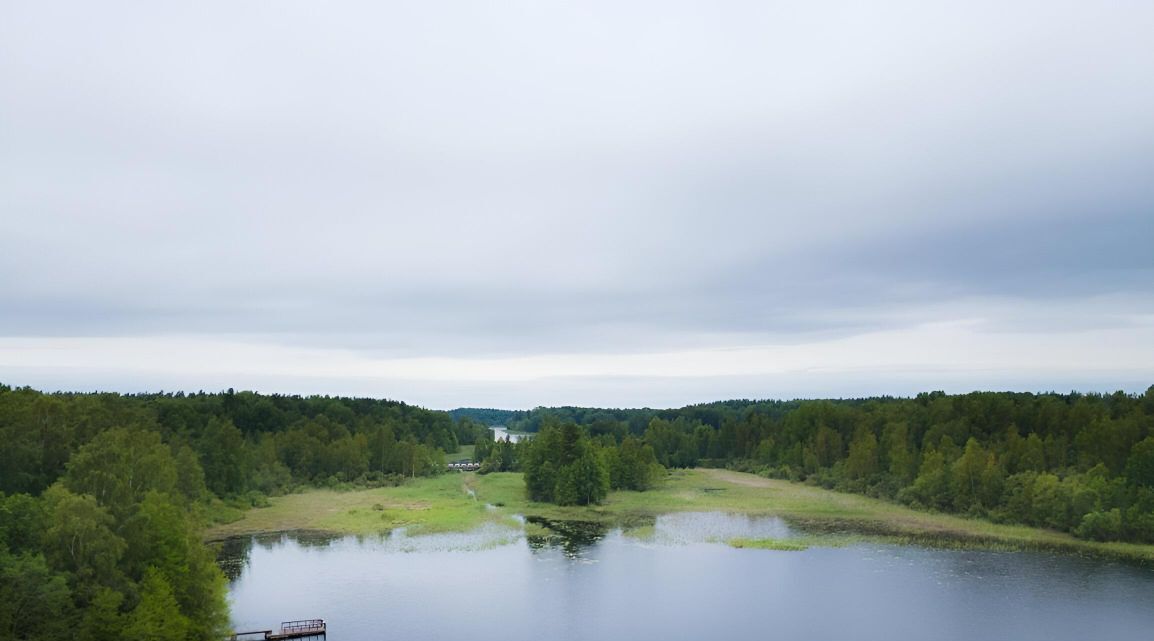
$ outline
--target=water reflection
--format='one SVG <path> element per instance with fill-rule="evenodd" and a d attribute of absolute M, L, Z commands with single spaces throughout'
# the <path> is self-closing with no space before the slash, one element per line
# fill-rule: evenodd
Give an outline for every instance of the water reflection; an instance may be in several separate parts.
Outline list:
<path fill-rule="evenodd" d="M 552 520 L 539 517 L 526 517 L 527 522 L 545 529 L 549 533 L 530 535 L 526 537 L 530 549 L 538 551 L 551 548 L 557 548 L 563 551 L 565 556 L 572 559 L 584 558 L 582 553 L 585 549 L 598 543 L 608 534 L 609 528 L 604 524 L 592 521 Z"/>
<path fill-rule="evenodd" d="M 792 534 L 782 521 L 714 513 L 668 515 L 632 525 L 630 533 L 598 523 L 532 519 L 530 531 L 545 533 L 486 547 L 461 548 L 462 540 L 444 536 L 340 538 L 293 535 L 229 541 L 221 547 L 222 565 L 231 576 L 230 595 L 236 625 L 263 628 L 277 621 L 318 616 L 328 620 L 331 641 L 468 638 L 472 641 L 627 639 L 637 641 L 722 638 L 735 641 L 762 641 L 767 638 L 884 640 L 901 639 L 936 640 L 1011 639 L 1029 641 L 1077 639 L 1146 640 L 1154 626 L 1154 570 L 1070 556 L 864 544 L 790 552 L 731 548 L 719 542 L 731 538 L 786 538 Z M 494 530 L 476 540 L 500 535 Z"/>
<path fill-rule="evenodd" d="M 217 543 L 217 562 L 229 582 L 238 580 L 248 566 L 253 546 L 270 551 L 283 547 L 288 541 L 301 548 L 324 549 L 348 537 L 329 533 L 303 530 L 230 538 Z"/>
<path fill-rule="evenodd" d="M 237 580 L 248 566 L 251 549 L 254 545 L 270 551 L 283 546 L 290 541 L 304 549 L 326 549 L 338 542 L 354 540 L 364 547 L 382 552 L 418 552 L 479 550 L 514 543 L 524 538 L 531 551 L 559 550 L 568 559 L 587 559 L 586 551 L 600 542 L 612 531 L 623 531 L 598 521 L 560 520 L 533 516 L 524 518 L 518 515 L 515 520 L 533 525 L 536 533 L 525 536 L 517 529 L 491 523 L 468 532 L 410 536 L 404 527 L 382 535 L 347 537 L 308 531 L 296 531 L 230 539 L 223 542 L 218 552 L 218 562 L 230 581 Z M 722 543 L 734 538 L 785 538 L 793 535 L 786 523 L 777 517 L 762 517 L 716 512 L 688 512 L 649 517 L 635 517 L 628 523 L 628 530 L 635 539 L 663 544 Z"/>
<path fill-rule="evenodd" d="M 248 566 L 250 554 L 254 539 L 250 537 L 238 537 L 225 540 L 217 544 L 217 562 L 225 576 L 231 582 L 237 580 Z"/>
<path fill-rule="evenodd" d="M 776 517 L 763 517 L 721 512 L 685 512 L 646 518 L 632 518 L 627 527 L 614 527 L 594 521 L 555 520 L 538 517 L 527 517 L 525 521 L 545 530 L 545 534 L 533 534 L 526 537 L 531 550 L 560 549 L 569 559 L 585 558 L 584 550 L 601 542 L 611 531 L 620 531 L 640 541 L 669 545 L 681 545 L 697 543 L 725 543 L 733 539 L 782 539 L 795 536 L 786 522 Z"/>

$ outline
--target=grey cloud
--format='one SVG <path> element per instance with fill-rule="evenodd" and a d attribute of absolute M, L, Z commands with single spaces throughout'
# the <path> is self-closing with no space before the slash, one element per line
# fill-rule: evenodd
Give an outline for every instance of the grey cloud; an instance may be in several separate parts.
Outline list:
<path fill-rule="evenodd" d="M 1154 194 L 1147 174 L 1154 163 L 1154 57 L 1149 41 L 1154 9 L 1126 2 L 984 2 L 939 6 L 920 2 L 854 3 L 535 3 L 519 6 L 283 2 L 265 6 L 204 2 L 191 9 L 113 3 L 66 8 L 11 4 L 0 14 L 0 336 L 114 336 L 148 334 L 234 334 L 301 345 L 346 347 L 374 355 L 523 354 L 575 351 L 623 352 L 741 343 L 793 343 L 977 314 L 994 326 L 1019 327 L 1040 308 L 1071 319 L 1053 326 L 1112 326 L 1150 310 L 1154 269 Z M 1073 310 L 1106 296 L 1108 304 L 1096 318 Z"/>

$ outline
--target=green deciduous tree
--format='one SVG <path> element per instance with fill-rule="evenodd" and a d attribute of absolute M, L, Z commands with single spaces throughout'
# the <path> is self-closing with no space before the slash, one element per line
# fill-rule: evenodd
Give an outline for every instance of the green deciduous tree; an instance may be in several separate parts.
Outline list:
<path fill-rule="evenodd" d="M 1130 483 L 1137 486 L 1154 489 L 1154 436 L 1150 436 L 1133 446 L 1127 461 L 1125 474 Z"/>
<path fill-rule="evenodd" d="M 123 564 L 132 579 L 141 580 L 150 568 L 160 573 L 171 588 L 182 612 L 195 624 L 192 629 L 202 637 L 216 635 L 228 621 L 224 592 L 224 580 L 209 551 L 200 541 L 195 526 L 186 513 L 170 502 L 165 495 L 154 492 L 147 495 L 137 511 L 122 527 L 128 545 Z"/>
<path fill-rule="evenodd" d="M 595 449 L 593 445 L 575 424 L 557 425 L 549 424 L 537 436 L 529 442 L 522 465 L 525 475 L 526 491 L 532 500 L 558 503 L 567 505 L 597 503 L 604 499 L 609 489 L 609 473 L 607 464 Z"/>
<path fill-rule="evenodd" d="M 119 563 L 126 549 L 125 541 L 114 532 L 116 521 L 108 509 L 102 506 L 90 495 L 76 495 L 57 483 L 45 493 L 47 512 L 47 529 L 45 535 L 45 554 L 55 567 L 71 573 L 79 585 L 120 586 L 123 582 Z"/>
<path fill-rule="evenodd" d="M 554 499 L 560 505 L 587 505 L 601 502 L 609 492 L 609 475 L 606 466 L 590 445 L 577 440 L 575 459 L 569 463 L 561 467 L 557 477 Z"/>
<path fill-rule="evenodd" d="M 140 602 L 130 614 L 122 637 L 136 641 L 186 641 L 190 625 L 189 619 L 182 614 L 171 588 L 161 572 L 155 569 L 148 569 L 140 586 Z"/>
<path fill-rule="evenodd" d="M 987 460 L 987 453 L 977 440 L 971 437 L 967 442 L 962 455 L 954 464 L 952 469 L 953 493 L 953 503 L 956 510 L 964 512 L 981 506 L 982 502 L 983 475 L 986 470 Z"/>
<path fill-rule="evenodd" d="M 205 476 L 197 454 L 190 446 L 183 444 L 172 447 L 173 459 L 177 474 L 175 490 L 189 503 L 196 503 L 207 497 L 207 490 Z"/>
<path fill-rule="evenodd" d="M 653 484 L 661 470 L 651 447 L 635 437 L 627 436 L 618 447 L 610 447 L 607 454 L 611 488 L 642 491 L 649 489 Z"/>
<path fill-rule="evenodd" d="M 120 609 L 124 601 L 124 595 L 117 591 L 106 588 L 100 588 L 93 595 L 82 619 L 76 634 L 77 641 L 121 641 L 126 623 Z"/>
<path fill-rule="evenodd" d="M 950 471 L 946 464 L 943 453 L 935 449 L 930 449 L 923 454 L 923 458 L 918 475 L 912 486 L 903 493 L 903 498 L 909 502 L 913 502 L 936 509 L 945 509 L 951 505 L 951 476 Z"/>
<path fill-rule="evenodd" d="M 911 451 L 909 444 L 908 423 L 904 422 L 890 422 L 886 424 L 883 430 L 881 442 L 881 450 L 884 454 L 886 469 L 899 487 L 903 487 L 912 481 L 916 475 L 917 467 L 915 453 Z"/>
<path fill-rule="evenodd" d="M 39 551 L 41 548 L 43 532 L 46 526 L 43 501 L 26 494 L 17 494 L 6 497 L 0 493 L 0 550 L 7 549 L 14 553 Z"/>
<path fill-rule="evenodd" d="M 557 482 L 557 475 L 561 436 L 559 431 L 555 427 L 547 426 L 531 441 L 524 461 L 522 465 L 527 493 L 530 499 L 535 501 L 552 502 Z"/>
<path fill-rule="evenodd" d="M 845 465 L 845 473 L 851 479 L 866 479 L 874 475 L 878 469 L 878 443 L 873 431 L 863 426 L 857 429 L 851 442 Z"/>
<path fill-rule="evenodd" d="M 828 468 L 841 459 L 843 452 L 843 442 L 840 434 L 825 425 L 820 425 L 813 439 L 813 450 L 819 467 Z"/>
<path fill-rule="evenodd" d="M 150 491 L 158 491 L 169 495 L 176 494 L 178 474 L 170 449 L 162 443 L 157 432 L 116 428 L 101 433 L 76 453 L 70 461 L 63 479 L 65 487 L 75 493 L 93 496 L 98 504 L 106 508 L 119 520 L 126 518 Z"/>
<path fill-rule="evenodd" d="M 44 556 L 37 554 L 11 555 L 0 549 L 0 639 L 57 641 L 70 638 L 76 616 L 69 588 L 64 575 L 53 571 L 46 562 Z"/>
<path fill-rule="evenodd" d="M 211 418 L 199 440 L 199 450 L 208 488 L 219 496 L 238 494 L 244 490 L 249 467 L 246 460 L 247 450 L 243 433 L 229 420 L 225 419 Z"/>
<path fill-rule="evenodd" d="M 1035 433 L 1031 433 L 1025 440 L 1022 454 L 1019 463 L 1019 469 L 1026 471 L 1030 471 L 1041 472 L 1046 470 L 1045 449 L 1042 439 Z"/>

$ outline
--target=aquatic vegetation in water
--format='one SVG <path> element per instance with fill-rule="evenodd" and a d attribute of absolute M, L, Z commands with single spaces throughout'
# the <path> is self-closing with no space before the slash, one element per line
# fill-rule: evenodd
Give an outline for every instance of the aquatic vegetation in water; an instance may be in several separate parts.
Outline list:
<path fill-rule="evenodd" d="M 730 539 L 726 542 L 729 546 L 741 549 L 746 548 L 785 551 L 803 551 L 809 548 L 808 544 L 798 540 L 792 539 L 779 539 L 773 538 L 757 539 L 736 538 Z"/>

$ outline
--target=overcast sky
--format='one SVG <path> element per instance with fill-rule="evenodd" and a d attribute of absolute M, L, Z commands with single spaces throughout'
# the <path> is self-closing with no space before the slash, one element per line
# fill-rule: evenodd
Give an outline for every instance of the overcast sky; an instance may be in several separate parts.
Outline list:
<path fill-rule="evenodd" d="M 976 389 L 1142 391 L 1154 376 L 1154 3 L 1129 1 L 644 2 L 190 2 L 0 2 L 0 382 L 49 389 L 138 391 L 235 389 L 389 397 L 437 408 L 557 405 L 670 406 L 727 398 L 841 397 Z"/>

